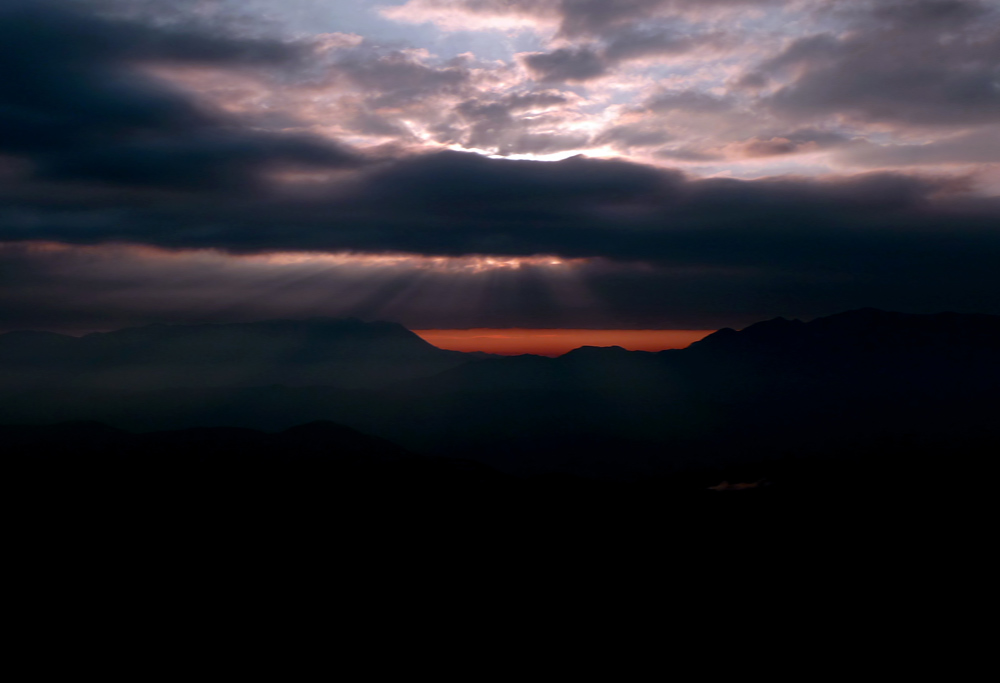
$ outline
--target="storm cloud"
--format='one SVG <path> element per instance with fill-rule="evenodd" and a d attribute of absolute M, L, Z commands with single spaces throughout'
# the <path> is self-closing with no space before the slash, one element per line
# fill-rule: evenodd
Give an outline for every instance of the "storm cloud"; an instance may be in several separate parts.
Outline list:
<path fill-rule="evenodd" d="M 750 181 L 688 178 L 679 173 L 626 162 L 574 158 L 554 163 L 488 159 L 477 155 L 451 152 L 414 157 L 369 168 L 320 197 L 274 196 L 265 199 L 135 208 L 122 212 L 106 209 L 73 211 L 76 223 L 68 225 L 60 219 L 65 213 L 34 208 L 33 220 L 14 230 L 7 221 L 0 234 L 3 239 L 97 244 L 108 241 L 143 243 L 171 249 L 209 248 L 235 254 L 287 252 L 397 254 L 457 257 L 476 254 L 512 257 L 541 255 L 606 263 L 609 271 L 591 271 L 592 288 L 615 300 L 621 315 L 638 310 L 643 320 L 655 319 L 653 308 L 694 323 L 707 305 L 705 290 L 727 303 L 773 297 L 776 290 L 804 311 L 812 295 L 823 310 L 861 301 L 866 290 L 873 299 L 910 309 L 933 301 L 997 312 L 1000 298 L 992 272 L 1000 256 L 1000 201 L 972 196 L 956 181 L 879 173 L 839 179 L 813 180 L 789 178 Z M 667 292 L 679 298 L 664 309 Z M 437 313 L 434 326 L 450 315 Z"/>
<path fill-rule="evenodd" d="M 1000 288 L 991 272 L 1000 258 L 1000 200 L 989 182 L 998 158 L 1000 22 L 995 6 L 973 0 L 917 0 L 913 2 L 700 2 L 661 1 L 510 3 L 407 2 L 380 16 L 415 22 L 426 16 L 452 31 L 499 19 L 534 34 L 530 49 L 512 49 L 507 60 L 485 59 L 468 52 L 449 54 L 347 32 L 296 33 L 225 9 L 229 3 L 0 1 L 0 312 L 6 325 L 99 329 L 121 323 L 269 317 L 282 313 L 390 317 L 416 327 L 587 325 L 713 327 L 775 315 L 821 315 L 852 307 L 1000 312 Z M 793 31 L 779 31 L 789 11 L 801 19 Z"/>
<path fill-rule="evenodd" d="M 871 10 L 854 19 L 851 31 L 843 35 L 819 34 L 798 40 L 763 66 L 763 73 L 793 72 L 795 76 L 772 95 L 769 104 L 782 114 L 795 117 L 811 117 L 833 111 L 866 121 L 924 125 L 979 124 L 996 122 L 1000 112 L 1000 8 L 977 0 L 919 0 L 915 1 L 875 3 Z"/>
<path fill-rule="evenodd" d="M 357 157 L 338 143 L 305 135 L 279 136 L 250 128 L 225 112 L 209 107 L 142 69 L 143 65 L 179 64 L 240 66 L 289 65 L 303 57 L 304 51 L 292 43 L 229 34 L 195 25 L 158 25 L 84 12 L 77 3 L 46 0 L 27 2 L 8 0 L 0 6 L 0 68 L 5 76 L 0 82 L 0 153 L 27 160 L 34 179 L 196 189 L 246 185 L 264 168 L 273 165 L 340 167 L 358 163 Z"/>

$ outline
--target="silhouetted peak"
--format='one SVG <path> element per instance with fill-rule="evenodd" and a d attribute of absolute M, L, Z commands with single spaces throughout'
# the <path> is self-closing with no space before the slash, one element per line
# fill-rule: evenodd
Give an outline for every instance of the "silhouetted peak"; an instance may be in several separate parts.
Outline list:
<path fill-rule="evenodd" d="M 688 348 L 700 351 L 713 350 L 741 350 L 776 349 L 801 338 L 807 324 L 797 319 L 790 320 L 782 317 L 778 317 L 773 319 L 756 323 L 738 332 L 730 328 L 724 328 L 693 344 Z"/>
<path fill-rule="evenodd" d="M 614 346 L 601 347 L 595 346 L 582 346 L 572 350 L 562 355 L 561 358 L 576 359 L 606 358 L 615 357 L 623 357 L 634 353 L 622 347 L 616 345 Z"/>
<path fill-rule="evenodd" d="M 791 351 L 838 353 L 854 350 L 866 352 L 888 352 L 917 349 L 945 352 L 966 348 L 1000 348 L 1000 316 L 950 313 L 926 314 L 909 314 L 879 310 L 875 308 L 863 308 L 820 318 L 807 322 L 778 318 L 754 324 L 739 332 L 725 328 L 692 345 L 691 349 L 765 353 L 787 353 Z"/>
<path fill-rule="evenodd" d="M 710 334 L 702 339 L 692 343 L 688 348 L 693 349 L 704 349 L 713 348 L 719 346 L 724 346 L 740 334 L 734 328 L 724 327 Z"/>
<path fill-rule="evenodd" d="M 282 319 L 243 323 L 183 325 L 161 325 L 127 328 L 112 332 L 87 335 L 79 340 L 88 351 L 110 358 L 151 358 L 158 362 L 166 360 L 229 363 L 239 359 L 243 362 L 317 362 L 384 356 L 391 359 L 444 358 L 457 353 L 438 349 L 396 322 L 365 322 L 356 318 L 313 317 L 304 319 Z"/>

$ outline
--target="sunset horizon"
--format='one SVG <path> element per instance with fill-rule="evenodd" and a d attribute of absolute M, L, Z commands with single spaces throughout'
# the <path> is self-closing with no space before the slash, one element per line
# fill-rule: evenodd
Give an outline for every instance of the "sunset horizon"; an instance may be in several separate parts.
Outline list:
<path fill-rule="evenodd" d="M 716 331 L 710 330 L 552 329 L 497 328 L 410 330 L 423 339 L 439 348 L 465 352 L 481 352 L 499 355 L 515 355 L 526 354 L 556 357 L 581 347 L 620 347 L 630 351 L 656 352 L 666 350 L 684 348 Z"/>

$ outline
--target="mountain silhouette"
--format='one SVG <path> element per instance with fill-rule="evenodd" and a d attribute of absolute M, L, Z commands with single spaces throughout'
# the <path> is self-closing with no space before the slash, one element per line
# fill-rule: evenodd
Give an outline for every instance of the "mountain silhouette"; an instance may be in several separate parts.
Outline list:
<path fill-rule="evenodd" d="M 175 554 L 196 559 L 233 557 L 267 567 L 323 567 L 325 575 L 368 558 L 390 583 L 404 580 L 426 556 L 448 557 L 454 573 L 469 573 L 469 548 L 477 547 L 490 564 L 505 556 L 559 555 L 567 543 L 586 550 L 620 548 L 672 564 L 691 555 L 711 557 L 716 568 L 761 552 L 781 557 L 811 541 L 826 550 L 837 537 L 848 551 L 890 548 L 903 541 L 923 550 L 932 541 L 979 548 L 994 516 L 993 462 L 1000 451 L 998 317 L 952 314 L 919 317 L 864 309 L 810 321 L 767 320 L 740 331 L 721 330 L 687 349 L 650 353 L 613 348 L 581 348 L 557 358 L 534 357 L 487 358 L 430 350 L 397 326 L 307 321 L 190 330 L 152 326 L 82 341 L 44 333 L 0 336 L 7 369 L 24 373 L 0 394 L 0 459 L 19 536 L 61 573 L 68 558 L 121 557 L 133 568 L 138 547 L 153 565 Z M 212 373 L 212 364 L 187 362 L 191 348 L 245 371 L 275 361 L 282 372 L 301 371 L 305 385 L 242 384 L 253 371 L 226 385 L 158 386 L 171 371 Z M 383 370 L 382 383 L 360 388 L 338 380 L 331 358 L 366 359 Z M 58 372 L 80 372 L 75 388 L 46 384 L 47 357 Z M 147 373 L 139 383 L 97 382 L 124 368 Z M 370 342 L 324 349 L 322 339 L 362 338 Z M 238 364 L 223 358 L 222 340 Z M 439 371 L 421 374 L 441 358 Z M 28 382 L 36 369 L 45 381 Z"/>
<path fill-rule="evenodd" d="M 992 352 L 1000 351 L 1000 316 L 945 313 L 930 315 L 919 315 L 885 312 L 871 307 L 821 318 L 808 322 L 779 318 L 754 324 L 739 332 L 727 328 L 716 332 L 690 346 L 690 350 L 700 352 L 777 354 L 800 353 L 807 354 L 922 353 L 931 352 L 942 356 L 960 354 L 978 350 Z"/>
<path fill-rule="evenodd" d="M 345 387 L 369 387 L 408 378 L 431 375 L 465 362 L 471 358 L 463 353 L 438 349 L 397 323 L 365 322 L 355 319 L 312 318 L 305 320 L 283 320 L 254 323 L 202 325 L 151 325 L 104 333 L 94 333 L 78 338 L 50 333 L 12 332 L 0 336 L 0 390 L 35 389 L 42 387 L 131 391 L 186 387 L 222 387 L 282 384 L 293 386 L 319 385 Z"/>
<path fill-rule="evenodd" d="M 485 358 L 436 349 L 398 325 L 321 319 L 217 326 L 154 326 L 74 339 L 56 335 L 20 333 L 0 336 L 0 364 L 18 376 L 0 397 L 1 422 L 45 424 L 63 420 L 91 420 L 142 432 L 191 428 L 249 428 L 276 432 L 321 419 L 390 441 L 418 455 L 477 461 L 516 476 L 554 473 L 629 480 L 678 475 L 687 471 L 746 467 L 742 481 L 753 482 L 769 474 L 754 466 L 792 471 L 791 462 L 840 462 L 871 472 L 872 463 L 973 458 L 1000 445 L 996 415 L 1000 413 L 1000 317 L 952 313 L 914 315 L 862 309 L 805 322 L 778 318 L 739 331 L 723 329 L 685 349 L 655 353 L 585 347 L 556 358 L 526 356 Z M 285 437 L 305 453 L 327 427 L 312 427 Z M 68 385 L 58 385 L 52 375 L 66 376 Z"/>

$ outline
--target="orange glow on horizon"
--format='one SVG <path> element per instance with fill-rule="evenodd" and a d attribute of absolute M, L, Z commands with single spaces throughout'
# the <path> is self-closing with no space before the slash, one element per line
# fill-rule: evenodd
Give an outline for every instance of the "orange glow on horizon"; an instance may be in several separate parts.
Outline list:
<path fill-rule="evenodd" d="M 683 348 L 711 334 L 715 330 L 605 330 L 583 329 L 535 329 L 513 328 L 499 329 L 480 328 L 476 329 L 460 329 L 412 330 L 426 341 L 440 348 L 468 352 L 477 351 L 503 355 L 531 354 L 557 357 L 581 346 L 619 346 L 629 350 L 654 351 Z"/>

